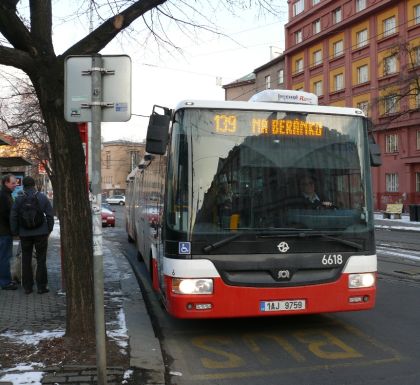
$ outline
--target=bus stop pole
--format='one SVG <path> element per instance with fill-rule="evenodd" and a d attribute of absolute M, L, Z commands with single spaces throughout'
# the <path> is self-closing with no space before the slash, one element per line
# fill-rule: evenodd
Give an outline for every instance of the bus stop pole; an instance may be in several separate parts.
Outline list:
<path fill-rule="evenodd" d="M 91 82 L 92 86 L 92 103 L 91 107 L 92 117 L 92 151 L 91 155 L 92 163 L 92 175 L 91 179 L 92 185 L 92 218 L 93 246 L 94 288 L 95 320 L 96 353 L 98 385 L 107 385 L 106 364 L 106 338 L 105 329 L 104 296 L 103 259 L 102 236 L 101 209 L 101 201 L 102 197 L 101 190 L 101 123 L 102 113 L 101 109 L 102 95 L 102 65 L 103 61 L 101 55 L 97 54 L 92 56 Z"/>

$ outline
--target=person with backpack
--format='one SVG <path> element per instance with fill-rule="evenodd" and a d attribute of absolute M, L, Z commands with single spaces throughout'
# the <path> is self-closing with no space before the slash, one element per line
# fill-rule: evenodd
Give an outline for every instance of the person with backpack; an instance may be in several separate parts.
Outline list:
<path fill-rule="evenodd" d="M 46 288 L 48 283 L 46 261 L 49 234 L 52 232 L 54 225 L 53 209 L 49 200 L 46 196 L 35 189 L 35 181 L 31 176 L 27 176 L 22 179 L 23 189 L 23 194 L 17 198 L 12 207 L 10 218 L 10 225 L 12 233 L 19 236 L 21 242 L 22 252 L 22 284 L 26 294 L 31 294 L 33 290 L 32 253 L 35 246 L 37 263 L 36 274 L 35 278 L 37 287 L 38 294 L 48 293 L 50 289 Z"/>
<path fill-rule="evenodd" d="M 13 240 L 10 225 L 10 214 L 13 203 L 12 193 L 15 189 L 17 184 L 17 180 L 15 176 L 11 174 L 5 174 L 1 180 L 0 203 L 0 285 L 3 290 L 17 290 L 17 284 L 12 280 L 10 268 L 10 261 L 13 255 Z"/>

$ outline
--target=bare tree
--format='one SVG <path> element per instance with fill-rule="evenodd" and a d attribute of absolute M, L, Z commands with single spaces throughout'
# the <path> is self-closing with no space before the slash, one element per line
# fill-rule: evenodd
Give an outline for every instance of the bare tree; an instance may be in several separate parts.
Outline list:
<path fill-rule="evenodd" d="M 55 54 L 52 37 L 52 9 L 51 0 L 29 0 L 28 22 L 17 8 L 19 0 L 0 0 L 0 32 L 4 39 L 0 39 L 0 64 L 17 68 L 25 72 L 31 81 L 38 99 L 49 140 L 53 170 L 51 177 L 61 225 L 61 237 L 67 298 L 67 315 L 66 336 L 94 338 L 92 229 L 90 209 L 86 186 L 84 154 L 77 126 L 66 122 L 63 115 L 64 73 L 64 60 L 69 55 L 90 55 L 99 52 L 123 31 L 133 31 L 132 23 L 138 19 L 149 32 L 143 43 L 150 39 L 160 43 L 159 47 L 166 49 L 168 43 L 172 48 L 176 46 L 166 32 L 164 20 L 168 20 L 189 36 L 194 35 L 199 28 L 218 32 L 199 9 L 200 1 L 136 0 L 87 0 L 76 2 L 79 14 L 87 12 L 92 5 L 101 22 L 99 26 L 60 55 Z M 271 0 L 231 0 L 219 1 L 201 0 L 201 4 L 225 12 L 255 5 L 263 12 L 274 11 Z M 111 10 L 111 16 L 102 16 L 104 9 Z M 201 20 L 201 25 L 197 24 L 197 19 Z"/>
<path fill-rule="evenodd" d="M 0 100 L 0 127 L 2 131 L 11 135 L 17 142 L 21 144 L 19 151 L 23 157 L 32 161 L 37 165 L 42 165 L 50 179 L 52 176 L 51 159 L 47 129 L 43 119 L 38 100 L 31 82 L 26 78 L 18 77 L 15 75 L 10 75 L 7 79 L 13 85 L 11 94 L 5 97 Z"/>
<path fill-rule="evenodd" d="M 393 123 L 404 119 L 410 113 L 416 111 L 420 111 L 420 47 L 411 45 L 405 42 L 400 42 L 389 48 L 387 55 L 378 63 L 378 70 L 379 76 L 385 77 L 390 75 L 392 78 L 379 91 L 380 95 L 373 102 L 372 107 L 377 109 L 378 115 L 389 117 L 385 123 L 388 126 Z M 398 62 L 400 66 L 398 71 Z"/>

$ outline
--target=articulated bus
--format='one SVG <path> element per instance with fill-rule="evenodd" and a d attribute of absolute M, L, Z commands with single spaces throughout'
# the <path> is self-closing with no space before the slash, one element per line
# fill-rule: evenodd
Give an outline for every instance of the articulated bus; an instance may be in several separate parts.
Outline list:
<path fill-rule="evenodd" d="M 159 294 L 168 312 L 177 318 L 209 318 L 267 316 L 365 310 L 375 305 L 377 262 L 375 247 L 370 166 L 380 166 L 380 154 L 370 132 L 370 123 L 361 110 L 353 108 L 318 106 L 316 95 L 297 91 L 266 90 L 247 101 L 214 101 L 184 100 L 173 110 L 155 105 L 150 119 L 146 141 L 146 154 L 140 165 L 127 178 L 128 184 L 126 226 L 129 240 L 136 243 L 139 255 L 149 269 L 153 287 Z M 313 186 L 316 205 L 307 204 L 303 182 Z"/>

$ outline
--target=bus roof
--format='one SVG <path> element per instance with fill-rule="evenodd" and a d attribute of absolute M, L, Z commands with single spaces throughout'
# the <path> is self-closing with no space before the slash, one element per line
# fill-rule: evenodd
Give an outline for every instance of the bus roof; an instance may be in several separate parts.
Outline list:
<path fill-rule="evenodd" d="M 193 99 L 189 100 L 183 100 L 177 104 L 175 111 L 182 109 L 226 109 L 249 110 L 281 111 L 302 112 L 340 115 L 361 116 L 365 116 L 362 110 L 357 108 L 325 106 L 302 104 L 295 104 L 272 102 L 261 102 L 239 101 L 226 101 L 196 100 Z"/>

